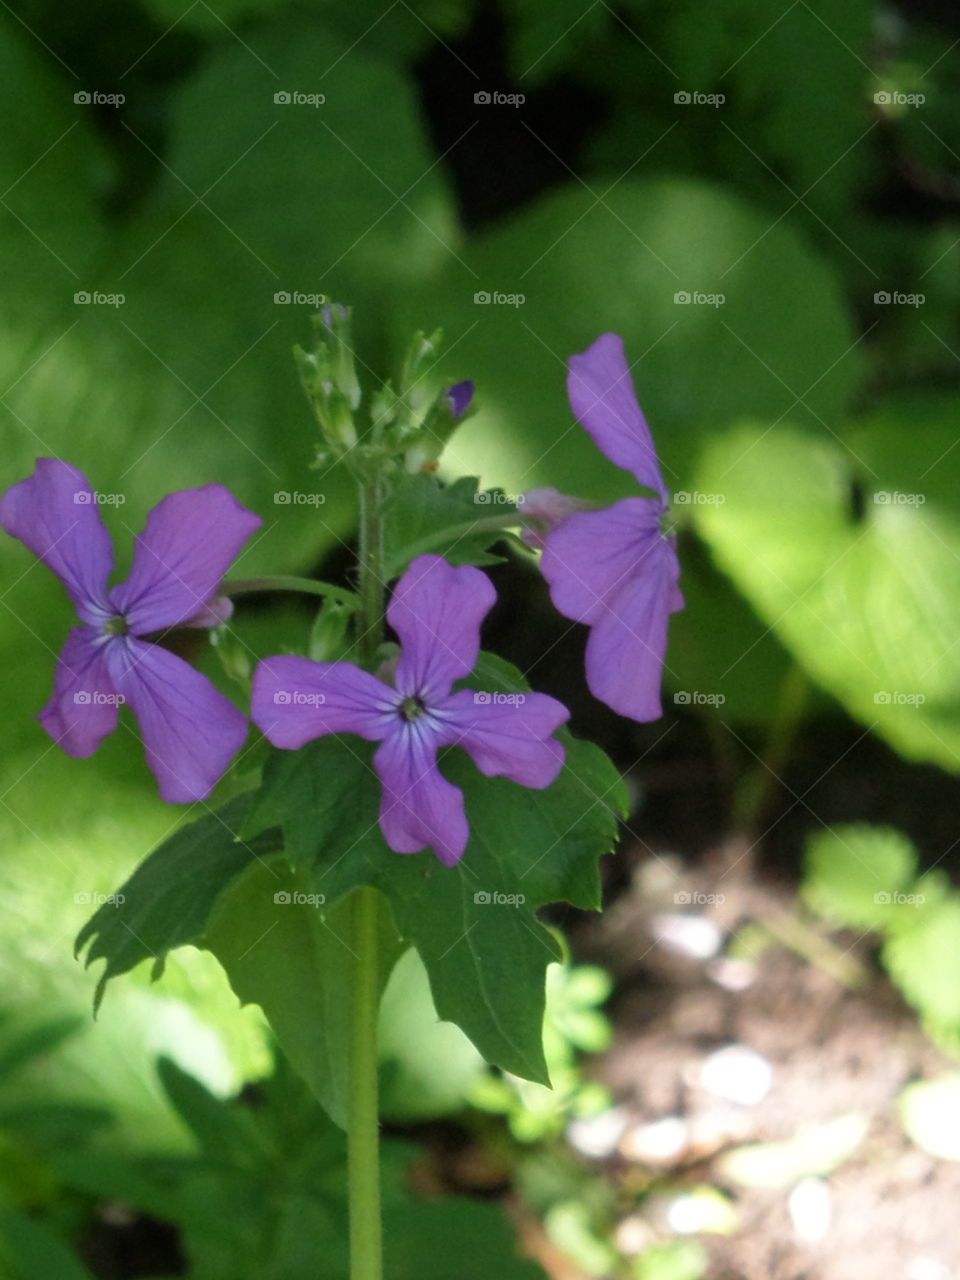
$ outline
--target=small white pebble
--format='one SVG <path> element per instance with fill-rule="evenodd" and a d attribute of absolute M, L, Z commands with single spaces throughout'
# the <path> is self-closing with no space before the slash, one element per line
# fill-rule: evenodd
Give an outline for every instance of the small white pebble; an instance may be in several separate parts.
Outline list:
<path fill-rule="evenodd" d="M 582 1154 L 595 1159 L 602 1159 L 608 1157 L 616 1150 L 621 1137 L 628 1124 L 628 1116 L 622 1108 L 611 1108 L 597 1115 L 575 1119 L 567 1126 L 566 1135 L 569 1144 Z"/>
<path fill-rule="evenodd" d="M 752 962 L 744 959 L 719 956 L 712 960 L 707 967 L 707 974 L 715 983 L 728 990 L 735 992 L 744 991 L 756 981 L 757 969 Z"/>
<path fill-rule="evenodd" d="M 689 1127 L 681 1117 L 669 1116 L 651 1123 L 630 1128 L 625 1132 L 619 1143 L 620 1152 L 627 1158 L 641 1163 L 658 1165 L 671 1164 L 682 1154 L 689 1142 Z"/>
<path fill-rule="evenodd" d="M 765 1058 L 745 1046 L 733 1044 L 725 1047 L 708 1056 L 701 1065 L 699 1073 L 699 1084 L 712 1094 L 743 1105 L 753 1105 L 761 1101 L 770 1089 L 772 1078 L 772 1068 Z"/>
<path fill-rule="evenodd" d="M 676 913 L 657 913 L 651 917 L 650 926 L 652 935 L 657 942 L 683 954 L 702 960 L 714 957 L 723 945 L 724 933 L 716 923 L 700 915 Z"/>
<path fill-rule="evenodd" d="M 796 1239 L 801 1243 L 814 1244 L 824 1239 L 830 1227 L 832 1215 L 832 1197 L 829 1185 L 820 1178 L 804 1178 L 793 1188 L 788 1198 L 788 1208 L 793 1225 Z"/>

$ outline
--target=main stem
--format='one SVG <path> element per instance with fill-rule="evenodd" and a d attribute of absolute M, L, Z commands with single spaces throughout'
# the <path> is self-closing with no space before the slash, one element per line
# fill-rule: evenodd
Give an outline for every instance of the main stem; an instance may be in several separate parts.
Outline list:
<path fill-rule="evenodd" d="M 351 1280 L 382 1280 L 382 1229 L 380 1199 L 377 1027 L 379 1003 L 377 909 L 376 891 L 366 885 L 355 891 L 352 910 L 352 947 L 354 958 L 351 1021 L 351 1068 L 348 1125 L 348 1162 Z M 382 497 L 378 481 L 365 481 L 360 485 L 359 592 L 361 598 L 359 647 L 364 662 L 369 668 L 375 660 L 382 633 L 383 601 L 383 533 L 380 509 Z"/>

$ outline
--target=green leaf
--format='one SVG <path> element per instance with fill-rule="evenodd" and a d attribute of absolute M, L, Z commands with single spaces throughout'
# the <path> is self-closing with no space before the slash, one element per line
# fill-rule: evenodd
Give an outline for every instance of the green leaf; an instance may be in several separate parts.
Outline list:
<path fill-rule="evenodd" d="M 92 1275 L 77 1259 L 70 1248 L 45 1224 L 26 1214 L 19 1213 L 7 1208 L 0 1208 L 0 1263 L 6 1280 L 31 1280 L 35 1277 L 55 1277 L 59 1280 L 92 1280 Z"/>
<path fill-rule="evenodd" d="M 353 961 L 350 921 L 352 903 L 348 897 L 326 907 L 322 895 L 303 891 L 303 876 L 296 877 L 284 858 L 251 865 L 219 898 L 202 941 L 221 962 L 240 1001 L 260 1004 L 285 1052 L 332 1119 L 346 1129 L 350 1066 L 350 1020 Z M 378 955 L 381 992 L 403 947 L 385 901 L 381 901 Z"/>
<path fill-rule="evenodd" d="M 516 504 L 499 490 L 480 490 L 476 477 L 464 476 L 447 485 L 430 474 L 418 473 L 400 482 L 385 507 L 386 577 L 392 577 L 400 573 L 415 556 L 427 552 L 441 554 L 452 564 L 496 564 L 502 557 L 490 554 L 487 548 L 507 536 L 505 526 L 520 522 Z"/>
<path fill-rule="evenodd" d="M 251 801 L 250 793 L 232 799 L 224 808 L 177 829 L 136 870 L 120 890 L 91 917 L 77 936 L 75 949 L 78 953 L 89 941 L 86 964 L 104 957 L 107 962 L 98 982 L 94 1007 L 99 1007 L 107 982 L 150 956 L 154 959 L 153 977 L 160 977 L 168 951 L 196 941 L 203 931 L 215 901 L 226 885 L 251 861 L 276 848 L 277 840 L 267 832 L 256 842 L 246 843 L 237 835 Z"/>
<path fill-rule="evenodd" d="M 952 893 L 947 897 L 927 903 L 921 893 L 913 906 L 914 919 L 890 934 L 885 942 L 881 957 L 892 978 L 906 999 L 917 1011 L 928 1033 L 942 1039 L 956 1051 L 960 1043 L 960 984 L 957 980 L 958 970 L 957 957 L 960 952 L 960 894 Z"/>
<path fill-rule="evenodd" d="M 703 493 L 722 496 L 724 501 L 695 507 L 698 528 L 719 563 L 812 677 L 858 718 L 910 758 L 931 760 L 955 772 L 960 766 L 960 585 L 960 526 L 941 474 L 932 488 L 933 472 L 956 464 L 946 458 L 956 438 L 952 430 L 916 431 L 910 423 L 910 449 L 871 458 L 868 438 L 858 435 L 848 451 L 791 427 L 745 426 L 722 435 L 707 449 L 695 487 Z M 859 482 L 864 513 L 857 515 L 854 482 Z M 920 488 L 920 465 L 931 471 Z"/>
<path fill-rule="evenodd" d="M 810 907 L 828 919 L 859 928 L 884 929 L 889 925 L 905 886 L 912 880 L 916 869 L 916 853 L 909 840 L 895 829 L 858 824 L 838 826 L 815 833 L 808 842 L 806 853 L 806 874 L 802 888 L 803 897 Z"/>
<path fill-rule="evenodd" d="M 453 748 L 441 759 L 444 776 L 463 789 L 471 836 L 462 860 L 453 869 L 442 866 L 430 851 L 399 857 L 387 848 L 376 821 L 381 787 L 371 765 L 373 745 L 351 737 L 324 737 L 295 752 L 276 752 L 266 767 L 263 787 L 246 826 L 248 836 L 280 824 L 287 858 L 331 904 L 359 884 L 372 884 L 388 898 L 400 934 L 416 946 L 426 967 L 438 1015 L 459 1025 L 487 1060 L 521 1076 L 547 1083 L 542 1044 L 545 969 L 559 954 L 553 937 L 535 918 L 538 906 L 560 900 L 588 909 L 600 907 L 598 859 L 615 841 L 617 812 L 624 810 L 623 783 L 602 750 L 560 731 L 567 753 L 566 765 L 552 786 L 540 792 L 480 774 L 462 751 Z M 509 692 L 526 688 L 518 671 L 491 655 L 483 655 L 471 682 L 476 688 Z"/>
<path fill-rule="evenodd" d="M 264 1154 L 263 1141 L 250 1113 L 219 1099 L 200 1082 L 167 1057 L 161 1056 L 157 1064 L 157 1072 L 164 1090 L 173 1106 L 196 1138 L 205 1157 L 215 1164 L 239 1167 L 253 1167 Z"/>

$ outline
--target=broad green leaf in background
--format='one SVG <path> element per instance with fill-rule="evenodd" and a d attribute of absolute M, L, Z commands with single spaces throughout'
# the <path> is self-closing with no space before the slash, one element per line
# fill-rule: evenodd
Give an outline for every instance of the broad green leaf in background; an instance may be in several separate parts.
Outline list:
<path fill-rule="evenodd" d="M 460 864 L 445 869 L 430 852 L 398 857 L 388 849 L 373 817 L 379 804 L 379 783 L 370 763 L 373 746 L 351 737 L 324 737 L 295 752 L 276 752 L 266 767 L 264 787 L 245 826 L 247 836 L 278 825 L 283 828 L 285 852 L 300 881 L 332 904 L 359 884 L 372 884 L 386 896 L 401 936 L 415 945 L 427 969 L 438 1015 L 459 1025 L 489 1062 L 546 1084 L 542 1044 L 545 969 L 557 956 L 554 938 L 535 919 L 537 906 L 562 899 L 584 908 L 599 907 L 598 857 L 614 843 L 616 813 L 622 806 L 622 782 L 600 749 L 561 733 L 568 759 L 558 779 L 543 792 L 522 788 L 503 778 L 484 778 L 462 752 L 453 749 L 443 757 L 443 773 L 464 791 L 471 838 Z M 525 687 L 518 671 L 490 655 L 483 655 L 470 683 L 475 687 L 512 692 Z"/>
<path fill-rule="evenodd" d="M 887 928 L 898 907 L 897 897 L 913 879 L 916 869 L 916 853 L 908 839 L 895 829 L 862 825 L 840 825 L 816 832 L 808 842 L 806 853 L 806 874 L 801 891 L 809 906 L 828 919 L 859 928 Z"/>
<path fill-rule="evenodd" d="M 960 586 L 960 524 L 944 483 L 957 465 L 954 431 L 943 422 L 911 425 L 911 451 L 882 451 L 865 428 L 844 448 L 792 427 L 744 426 L 725 433 L 706 449 L 696 484 L 704 492 L 723 495 L 723 503 L 697 507 L 697 526 L 719 563 L 813 679 L 908 758 L 933 761 L 952 771 L 960 768 Z"/>
<path fill-rule="evenodd" d="M 565 396 L 565 360 L 607 329 L 623 334 L 636 385 L 672 490 L 689 489 L 698 442 L 750 413 L 774 422 L 788 414 L 819 433 L 843 413 L 857 383 L 861 362 L 844 304 L 826 265 L 797 235 L 707 183 L 668 179 L 606 181 L 599 176 L 586 185 L 557 189 L 469 245 L 425 287 L 413 288 L 399 299 L 391 334 L 401 350 L 411 329 L 442 321 L 447 342 L 478 386 L 481 410 L 454 434 L 443 460 L 453 473 L 471 472 L 516 494 L 539 483 L 597 499 L 635 491 L 635 482 L 604 459 L 572 417 Z M 674 301 L 675 294 L 725 295 L 722 305 Z"/>

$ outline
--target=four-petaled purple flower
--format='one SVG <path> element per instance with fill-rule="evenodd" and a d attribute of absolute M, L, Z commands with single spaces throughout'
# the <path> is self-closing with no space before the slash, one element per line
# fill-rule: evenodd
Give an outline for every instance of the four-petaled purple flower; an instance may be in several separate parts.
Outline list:
<path fill-rule="evenodd" d="M 72 628 L 57 660 L 52 698 L 38 715 L 45 730 L 70 756 L 85 757 L 95 753 L 103 738 L 116 728 L 120 703 L 129 704 L 139 721 L 148 764 L 156 777 L 163 800 L 183 803 L 206 797 L 247 735 L 246 717 L 202 675 L 172 652 L 142 637 L 177 626 L 213 626 L 230 615 L 231 603 L 216 592 L 234 557 L 262 520 L 238 503 L 225 487 L 217 483 L 167 494 L 150 512 L 143 532 L 136 536 L 132 568 L 124 584 L 107 586 L 114 564 L 112 544 L 98 509 L 97 496 L 82 473 L 64 460 L 39 458 L 33 475 L 10 487 L 0 500 L 0 526 L 34 552 L 63 583 L 82 623 Z"/>
<path fill-rule="evenodd" d="M 462 746 L 483 774 L 505 776 L 524 786 L 540 789 L 554 781 L 564 762 L 563 746 L 550 736 L 569 717 L 566 707 L 541 692 L 510 696 L 463 689 L 451 693 L 452 682 L 469 674 L 478 659 L 480 624 L 496 599 L 488 576 L 472 566 L 453 567 L 439 555 L 425 554 L 414 559 L 396 586 L 386 614 L 402 645 L 392 686 L 347 661 L 319 663 L 297 656 L 275 656 L 258 663 L 253 679 L 252 718 L 274 745 L 292 750 L 324 734 L 347 732 L 380 743 L 373 761 L 383 787 L 379 819 L 386 843 L 397 853 L 413 853 L 430 846 L 445 865 L 455 865 L 464 851 L 469 835 L 462 792 L 441 775 L 436 758 L 439 747 Z"/>
<path fill-rule="evenodd" d="M 530 545 L 542 547 L 541 567 L 557 611 L 590 627 L 586 653 L 586 680 L 593 694 L 621 714 L 642 722 L 661 717 L 660 685 L 670 612 L 683 608 L 675 540 L 663 527 L 670 503 L 650 433 L 633 388 L 620 336 L 605 332 L 584 352 L 569 358 L 567 388 L 573 413 L 608 459 L 631 474 L 657 497 L 629 497 L 601 510 L 573 510 L 575 501 L 550 489 L 531 490 L 523 506 L 524 516 L 535 515 L 548 526 L 545 534 L 529 529 L 525 536 Z"/>

